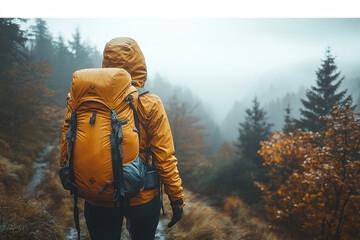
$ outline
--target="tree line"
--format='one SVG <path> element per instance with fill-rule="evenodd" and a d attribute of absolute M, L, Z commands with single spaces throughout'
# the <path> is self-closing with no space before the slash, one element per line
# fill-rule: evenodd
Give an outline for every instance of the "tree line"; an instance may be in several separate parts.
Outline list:
<path fill-rule="evenodd" d="M 100 67 L 101 57 L 98 51 L 87 43 L 83 42 L 79 29 L 76 29 L 72 39 L 66 44 L 61 36 L 55 41 L 49 31 L 45 19 L 35 19 L 35 24 L 26 30 L 21 30 L 21 24 L 27 19 L 11 19 L 1 18 L 0 23 L 1 36 L 0 41 L 0 92 L 0 99 L 2 103 L 0 107 L 1 118 L 0 123 L 0 138 L 5 142 L 6 150 L 12 152 L 16 155 L 19 149 L 24 147 L 22 142 L 40 142 L 45 136 L 54 136 L 56 131 L 49 131 L 55 128 L 57 133 L 59 126 L 59 119 L 62 112 L 58 109 L 64 107 L 65 97 L 69 91 L 73 72 L 79 68 Z"/>
<path fill-rule="evenodd" d="M 43 19 L 35 19 L 35 25 L 30 28 L 29 50 L 35 63 L 46 62 L 51 67 L 52 71 L 47 83 L 49 88 L 58 90 L 59 92 L 56 99 L 62 105 L 66 96 L 69 91 L 73 72 L 79 69 L 97 67 L 101 67 L 102 56 L 101 55 L 96 48 L 83 40 L 81 34 L 80 29 L 76 28 L 72 36 L 72 39 L 67 42 L 64 39 L 60 34 L 56 40 L 49 31 L 46 21 Z"/>
<path fill-rule="evenodd" d="M 306 91 L 305 97 L 301 99 L 300 118 L 292 118 L 290 105 L 285 110 L 283 131 L 271 132 L 272 123 L 268 122 L 267 112 L 261 107 L 257 97 L 253 101 L 253 105 L 245 110 L 245 118 L 238 126 L 238 139 L 232 144 L 225 141 L 216 155 L 199 156 L 191 153 L 196 147 L 199 154 L 205 146 L 198 138 L 196 144 L 191 144 L 191 136 L 178 138 L 175 134 L 175 145 L 178 140 L 190 144 L 181 146 L 181 152 L 188 151 L 189 155 L 185 157 L 180 156 L 180 172 L 185 174 L 184 183 L 187 187 L 216 198 L 220 201 L 226 196 L 237 195 L 250 205 L 262 210 L 281 231 L 289 231 L 294 236 L 310 239 L 355 239 L 359 236 L 360 222 L 357 216 L 360 212 L 359 196 L 360 192 L 360 150 L 359 139 L 360 129 L 359 114 L 355 113 L 356 104 L 352 104 L 352 97 L 346 90 L 339 90 L 345 78 L 338 69 L 329 47 L 316 72 L 316 81 L 312 87 Z M 184 121 L 190 120 L 187 124 L 175 122 L 172 126 L 174 132 L 184 133 L 188 130 L 198 136 L 204 136 L 197 133 L 203 129 L 195 120 L 185 116 L 184 111 L 190 108 L 178 103 L 179 108 L 170 108 L 170 111 L 178 111 L 178 115 L 171 113 L 171 118 Z M 193 123 L 192 128 L 186 125 Z"/>
<path fill-rule="evenodd" d="M 180 172 L 186 188 L 221 202 L 226 196 L 237 195 L 250 205 L 257 206 L 279 228 L 284 227 L 298 235 L 326 239 L 354 238 L 359 235 L 359 221 L 356 214 L 360 211 L 358 197 L 359 193 L 359 120 L 354 111 L 351 95 L 339 88 L 345 79 L 338 70 L 330 49 L 326 49 L 325 57 L 316 72 L 316 81 L 301 101 L 300 118 L 293 118 L 290 105 L 285 110 L 284 126 L 281 132 L 271 132 L 273 124 L 269 122 L 266 111 L 260 105 L 259 99 L 255 98 L 251 106 L 244 111 L 244 120 L 238 123 L 237 138 L 234 143 L 221 142 L 220 130 L 206 113 L 200 101 L 186 93 L 173 89 L 164 99 L 166 108 L 173 134 Z M 35 25 L 27 32 L 20 30 L 18 20 L 10 19 L 0 19 L 0 53 L 0 96 L 2 103 L 0 107 L 0 129 L 1 153 L 17 164 L 24 164 L 28 170 L 40 147 L 60 132 L 63 115 L 64 100 L 70 86 L 73 72 L 78 69 L 100 66 L 101 56 L 94 47 L 82 41 L 80 31 L 76 29 L 72 40 L 66 43 L 61 36 L 55 41 L 49 32 L 45 20 L 36 18 Z M 29 170 L 18 184 L 23 186 L 31 174 Z M 7 183 L 5 189 L 11 191 L 13 183 Z M 156 94 L 157 85 L 152 85 Z"/>

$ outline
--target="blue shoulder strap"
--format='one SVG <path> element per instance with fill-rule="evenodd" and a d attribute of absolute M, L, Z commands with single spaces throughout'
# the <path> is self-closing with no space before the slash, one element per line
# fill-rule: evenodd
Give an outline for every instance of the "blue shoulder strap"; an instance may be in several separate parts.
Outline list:
<path fill-rule="evenodd" d="M 142 89 L 138 89 L 138 96 L 140 96 L 150 92 L 150 91 L 144 88 L 140 88 Z"/>

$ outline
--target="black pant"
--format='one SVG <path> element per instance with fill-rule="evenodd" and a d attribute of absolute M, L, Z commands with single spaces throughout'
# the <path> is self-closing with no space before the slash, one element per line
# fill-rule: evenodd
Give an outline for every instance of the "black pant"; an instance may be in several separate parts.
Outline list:
<path fill-rule="evenodd" d="M 130 227 L 132 239 L 135 240 L 154 240 L 156 230 L 159 220 L 161 205 L 159 195 L 156 195 L 151 201 L 145 204 L 131 207 L 125 210 L 121 208 L 103 207 L 93 206 L 85 201 L 84 213 L 88 230 L 92 240 L 120 240 L 123 220 L 123 217 L 126 216 Z"/>

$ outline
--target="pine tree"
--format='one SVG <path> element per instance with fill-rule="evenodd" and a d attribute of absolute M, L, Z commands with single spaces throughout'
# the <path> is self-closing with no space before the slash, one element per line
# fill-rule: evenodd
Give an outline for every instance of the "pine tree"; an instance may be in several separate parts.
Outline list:
<path fill-rule="evenodd" d="M 10 152 L 13 152 L 13 158 L 17 161 L 17 155 L 25 152 L 30 149 L 39 142 L 43 143 L 45 139 L 50 139 L 53 135 L 58 127 L 52 128 L 56 121 L 53 113 L 59 113 L 57 108 L 49 104 L 49 102 L 55 93 L 45 86 L 46 79 L 49 78 L 51 70 L 46 63 L 34 63 L 26 47 L 26 40 L 25 36 L 26 32 L 21 31 L 19 25 L 11 19 L 0 20 L 0 32 L 4 33 L 0 38 L 0 42 L 6 44 L 7 48 L 0 48 L 0 56 L 5 57 L 6 65 L 1 67 L 0 76 L 0 102 L 4 104 L 0 104 L 0 138 L 2 141 L 2 145 L 9 145 Z M 19 56 L 12 56 L 13 52 Z"/>
<path fill-rule="evenodd" d="M 257 152 L 260 148 L 260 141 L 267 139 L 271 134 L 271 128 L 273 124 L 267 123 L 267 119 L 265 110 L 261 108 L 256 97 L 253 101 L 253 105 L 251 109 L 249 107 L 246 111 L 245 121 L 239 124 L 240 125 L 239 129 L 238 148 L 242 156 L 250 160 L 254 160 L 255 166 L 261 166 L 262 162 L 259 159 Z"/>
<path fill-rule="evenodd" d="M 297 122 L 297 127 L 316 132 L 322 130 L 326 123 L 322 120 L 318 120 L 320 116 L 331 116 L 332 109 L 335 104 L 344 106 L 348 102 L 352 101 L 351 95 L 346 96 L 347 90 L 338 92 L 339 87 L 345 78 L 344 76 L 340 77 L 341 72 L 337 71 L 337 67 L 335 63 L 335 57 L 332 56 L 330 48 L 327 48 L 326 53 L 325 60 L 323 60 L 321 65 L 316 72 L 317 79 L 316 82 L 316 86 L 312 86 L 310 90 L 307 91 L 306 96 L 307 99 L 300 99 L 305 109 L 300 109 L 302 117 Z"/>
<path fill-rule="evenodd" d="M 72 75 L 75 70 L 74 66 L 74 59 L 72 54 L 69 50 L 67 45 L 65 44 L 62 36 L 59 36 L 57 41 L 54 43 L 55 49 L 55 58 L 53 62 L 54 66 L 53 74 L 52 75 L 54 87 L 55 89 L 59 89 L 61 92 L 57 97 L 58 101 L 62 104 L 64 104 L 64 100 L 66 97 L 69 91 L 72 79 Z"/>
<path fill-rule="evenodd" d="M 54 49 L 52 36 L 49 31 L 47 25 L 46 21 L 43 19 L 38 18 L 37 20 L 36 18 L 36 25 L 32 27 L 35 37 L 33 41 L 33 49 L 32 49 L 35 62 L 41 62 L 45 61 L 49 63 L 53 61 L 54 57 Z"/>
<path fill-rule="evenodd" d="M 21 30 L 19 24 L 16 24 L 14 19 L 4 18 L 0 18 L 0 73 L 1 73 L 15 62 L 25 58 L 24 49 L 24 43 L 28 40 L 25 36 L 25 32 Z M 5 78 L 1 77 L 0 81 L 5 81 Z"/>
<path fill-rule="evenodd" d="M 284 120 L 285 123 L 283 128 L 283 132 L 287 134 L 291 132 L 295 129 L 294 121 L 291 117 L 291 109 L 289 103 L 287 107 L 285 110 L 286 114 Z"/>
<path fill-rule="evenodd" d="M 243 160 L 247 165 L 248 168 L 255 178 L 255 180 L 261 181 L 264 180 L 263 160 L 261 156 L 256 152 L 261 149 L 260 141 L 266 140 L 271 134 L 271 128 L 273 124 L 267 122 L 267 118 L 265 110 L 261 108 L 256 97 L 253 101 L 253 107 L 246 110 L 246 116 L 244 122 L 240 123 L 238 141 L 237 146 Z"/>
<path fill-rule="evenodd" d="M 17 65 L 22 65 L 18 63 L 24 62 L 27 57 L 25 49 L 25 44 L 27 40 L 25 36 L 25 32 L 20 30 L 20 25 L 16 23 L 15 19 L 0 18 L 0 102 L 3 104 L 0 104 L 0 112 L 1 116 L 0 121 L 0 139 L 4 138 L 2 134 L 8 135 L 11 119 L 6 116 L 14 111 L 8 105 L 13 102 L 14 95 L 11 93 L 16 89 L 14 85 L 14 80 L 19 79 L 13 77 L 12 74 Z"/>
<path fill-rule="evenodd" d="M 89 54 L 84 46 L 83 42 L 82 42 L 80 30 L 79 31 L 78 27 L 73 35 L 73 40 L 71 41 L 69 41 L 70 48 L 74 58 L 74 64 L 75 70 L 81 69 L 84 68 L 88 68 L 90 67 L 90 63 Z"/>
<path fill-rule="evenodd" d="M 214 175 L 213 184 L 219 187 L 224 194 L 229 193 L 227 192 L 235 193 L 248 203 L 251 204 L 261 201 L 261 191 L 257 184 L 260 182 L 266 182 L 267 180 L 265 173 L 268 171 L 266 167 L 263 167 L 264 160 L 262 158 L 257 152 L 261 149 L 260 142 L 267 139 L 271 134 L 271 127 L 274 125 L 267 122 L 267 118 L 265 110 L 261 107 L 256 97 L 253 101 L 253 106 L 245 111 L 246 114 L 244 122 L 239 122 L 239 136 L 235 145 L 237 155 L 234 156 L 234 160 L 231 160 L 221 165 L 221 166 Z"/>
<path fill-rule="evenodd" d="M 90 46 L 88 43 L 87 45 L 85 45 L 87 53 L 88 51 L 89 63 L 89 67 L 98 67 L 98 68 L 102 66 L 102 55 L 97 49 L 95 46 Z"/>
<path fill-rule="evenodd" d="M 70 49 L 73 55 L 74 59 L 74 64 L 75 70 L 82 69 L 82 68 L 101 67 L 102 59 L 102 57 L 95 47 L 91 47 L 89 43 L 88 42 L 84 42 L 82 41 L 82 37 L 79 29 L 77 28 L 74 33 L 72 41 L 69 41 Z"/>

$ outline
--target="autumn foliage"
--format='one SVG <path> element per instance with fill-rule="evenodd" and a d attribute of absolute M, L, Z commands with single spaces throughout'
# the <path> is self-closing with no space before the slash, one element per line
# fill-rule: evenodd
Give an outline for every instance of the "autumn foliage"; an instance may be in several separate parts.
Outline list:
<path fill-rule="evenodd" d="M 170 123 L 176 151 L 176 157 L 179 159 L 178 164 L 184 182 L 193 182 L 201 173 L 209 164 L 204 154 L 207 146 L 204 141 L 205 134 L 203 129 L 205 128 L 199 123 L 199 119 L 194 113 L 195 107 L 174 95 L 174 97 L 169 100 L 167 109 L 166 110 L 168 118 Z"/>
<path fill-rule="evenodd" d="M 0 110 L 1 117 L 0 138 L 9 145 L 9 157 L 15 159 L 19 159 L 18 152 L 32 151 L 30 144 L 22 144 L 25 143 L 42 143 L 54 136 L 59 124 L 60 115 L 58 107 L 48 104 L 49 99 L 55 96 L 56 92 L 47 88 L 45 84 L 46 78 L 50 76 L 51 69 L 46 63 L 34 64 L 30 61 L 24 61 L 15 65 L 11 68 L 4 70 L 1 74 L 2 78 L 0 82 L 0 99 L 2 103 Z"/>
<path fill-rule="evenodd" d="M 335 106 L 330 117 L 323 117 L 327 124 L 325 130 L 319 133 L 296 131 L 287 135 L 283 133 L 275 132 L 269 140 L 261 143 L 262 149 L 258 152 L 265 159 L 265 164 L 271 166 L 271 171 L 269 172 L 270 182 L 263 186 L 267 209 L 274 222 L 282 225 L 293 233 L 307 238 L 326 239 L 357 239 L 360 235 L 360 150 L 359 146 L 360 130 L 359 114 L 352 113 L 349 103 L 345 107 Z"/>

